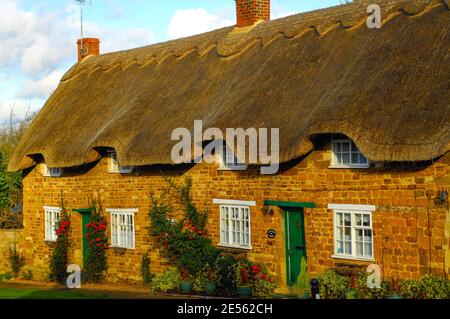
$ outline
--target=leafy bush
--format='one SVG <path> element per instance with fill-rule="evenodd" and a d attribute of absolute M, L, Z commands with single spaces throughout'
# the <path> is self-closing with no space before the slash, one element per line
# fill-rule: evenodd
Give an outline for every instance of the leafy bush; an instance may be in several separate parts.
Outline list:
<path fill-rule="evenodd" d="M 13 278 L 13 275 L 9 273 L 4 273 L 6 274 L 0 274 L 0 281 L 7 280 L 9 280 Z"/>
<path fill-rule="evenodd" d="M 276 285 L 270 277 L 266 278 L 258 278 L 255 282 L 254 289 L 253 287 L 252 293 L 254 297 L 263 299 L 267 298 L 271 298 L 273 294 L 276 287 Z"/>
<path fill-rule="evenodd" d="M 152 285 L 151 289 L 151 293 L 155 294 L 156 293 L 161 292 L 165 293 L 173 291 L 178 289 L 181 279 L 179 271 L 176 267 L 171 267 L 166 271 L 157 275 L 152 279 L 151 284 Z"/>
<path fill-rule="evenodd" d="M 306 292 L 309 296 L 311 289 L 310 281 L 309 276 L 307 270 L 307 263 L 306 258 L 302 255 L 300 266 L 300 273 L 298 276 L 296 280 L 295 289 L 296 290 L 298 295 L 301 295 Z"/>
<path fill-rule="evenodd" d="M 340 299 L 345 298 L 346 291 L 349 283 L 349 279 L 345 277 L 338 274 L 332 270 L 327 270 L 318 276 L 320 293 L 321 297 L 325 299 Z"/>
<path fill-rule="evenodd" d="M 24 265 L 25 267 L 26 261 L 23 255 L 21 255 L 17 252 L 16 247 L 9 249 L 9 255 L 8 259 L 11 272 L 14 277 L 14 278 L 18 278 L 21 270 Z"/>
<path fill-rule="evenodd" d="M 148 253 L 144 253 L 141 260 L 141 265 L 140 269 L 141 275 L 143 282 L 144 285 L 147 285 L 151 283 L 152 277 L 151 271 L 150 268 L 150 259 L 148 255 Z"/>
<path fill-rule="evenodd" d="M 184 207 L 184 218 L 180 221 L 173 223 L 169 220 L 168 215 L 172 210 L 170 206 L 164 202 L 164 197 L 161 201 L 152 197 L 152 205 L 150 209 L 149 214 L 151 221 L 150 234 L 156 237 L 158 241 L 164 248 L 164 252 L 166 256 L 176 261 L 178 267 L 188 271 L 191 276 L 195 277 L 198 273 L 203 271 L 206 265 L 215 263 L 219 254 L 219 250 L 213 246 L 205 228 L 207 219 L 207 213 L 198 211 L 192 201 L 190 193 L 192 182 L 191 178 L 186 178 L 184 185 L 179 188 L 173 181 L 168 180 L 169 185 L 177 192 Z"/>
<path fill-rule="evenodd" d="M 387 280 L 381 281 L 380 288 L 369 288 L 367 285 L 369 273 L 365 271 L 361 271 L 356 278 L 355 286 L 355 290 L 359 299 L 383 299 L 390 295 L 391 291 L 391 282 Z"/>
<path fill-rule="evenodd" d="M 410 299 L 420 299 L 424 298 L 425 292 L 425 288 L 423 283 L 422 280 L 409 279 L 407 280 L 403 280 L 400 284 L 400 294 L 404 297 Z"/>
<path fill-rule="evenodd" d="M 68 253 L 71 243 L 70 237 L 71 231 L 71 223 L 70 216 L 63 207 L 63 209 L 61 213 L 59 222 L 57 224 L 55 233 L 58 235 L 50 260 L 50 270 L 49 279 L 64 284 L 67 277 Z"/>
<path fill-rule="evenodd" d="M 33 274 L 31 270 L 30 269 L 26 269 L 28 270 L 22 274 L 23 279 L 28 280 L 33 280 Z"/>
<path fill-rule="evenodd" d="M 86 227 L 87 247 L 87 258 L 85 268 L 86 278 L 88 282 L 100 282 L 103 280 L 106 270 L 108 269 L 106 251 L 109 247 L 107 234 L 106 232 L 108 223 L 102 211 L 102 206 L 95 201 L 92 201 L 92 205 L 91 222 Z"/>
<path fill-rule="evenodd" d="M 450 299 L 450 281 L 442 277 L 427 275 L 422 278 L 422 282 L 424 289 L 426 297 L 430 299 Z"/>
<path fill-rule="evenodd" d="M 227 256 L 222 256 L 218 258 L 217 263 L 217 267 L 218 271 L 217 276 L 217 286 L 218 290 L 222 295 L 227 296 L 234 296 L 237 294 L 236 283 L 236 279 L 235 266 L 237 262 L 235 258 L 230 255 L 225 255 Z"/>

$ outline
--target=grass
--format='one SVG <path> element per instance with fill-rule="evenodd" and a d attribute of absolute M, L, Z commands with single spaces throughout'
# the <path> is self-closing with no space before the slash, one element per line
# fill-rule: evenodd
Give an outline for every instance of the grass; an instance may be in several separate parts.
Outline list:
<path fill-rule="evenodd" d="M 66 289 L 62 290 L 47 290 L 32 288 L 0 288 L 0 299 L 110 299 L 115 297 L 113 296 L 104 294 L 88 292 L 77 290 L 70 290 Z"/>

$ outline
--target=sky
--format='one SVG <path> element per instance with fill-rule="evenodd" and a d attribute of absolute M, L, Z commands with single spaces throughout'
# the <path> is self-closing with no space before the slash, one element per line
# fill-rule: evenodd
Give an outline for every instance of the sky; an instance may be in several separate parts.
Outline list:
<path fill-rule="evenodd" d="M 75 0 L 0 0 L 0 127 L 8 124 L 12 113 L 15 121 L 23 119 L 28 114 L 38 111 L 56 88 L 62 76 L 77 60 L 76 42 L 80 35 L 80 10 Z M 235 0 L 86 0 L 91 4 L 84 7 L 84 37 L 99 37 L 101 41 L 101 52 L 105 53 L 143 46 L 200 33 L 235 24 Z M 340 4 L 341 0 L 271 0 L 272 19 Z"/>

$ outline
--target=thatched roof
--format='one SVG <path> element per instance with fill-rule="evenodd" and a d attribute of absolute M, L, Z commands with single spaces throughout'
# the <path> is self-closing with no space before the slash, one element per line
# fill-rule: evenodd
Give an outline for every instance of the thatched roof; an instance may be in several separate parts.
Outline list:
<path fill-rule="evenodd" d="M 367 157 L 375 161 L 418 161 L 436 158 L 449 150 L 450 130 L 450 13 L 448 0 L 369 0 L 292 16 L 258 24 L 254 28 L 238 29 L 230 27 L 196 36 L 126 51 L 91 57 L 70 69 L 24 136 L 10 163 L 11 171 L 29 167 L 33 164 L 27 155 L 42 154 L 50 167 L 77 166 L 95 158 L 95 147 L 114 147 L 123 165 L 143 165 L 172 163 L 170 156 L 173 143 L 170 138 L 173 129 L 179 127 L 192 128 L 194 120 L 202 119 L 205 127 L 280 127 L 280 153 L 282 162 L 299 157 L 312 150 L 311 136 L 323 133 L 342 133 L 352 138 Z M 366 25 L 366 8 L 369 3 L 379 3 L 383 13 L 383 28 L 370 30 Z"/>

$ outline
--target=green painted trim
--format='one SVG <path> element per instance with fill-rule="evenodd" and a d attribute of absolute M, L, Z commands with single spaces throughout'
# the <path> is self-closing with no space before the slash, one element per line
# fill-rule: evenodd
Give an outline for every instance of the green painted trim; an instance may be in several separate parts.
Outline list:
<path fill-rule="evenodd" d="M 264 203 L 265 206 L 270 206 L 287 207 L 306 208 L 316 208 L 316 206 L 314 203 L 308 202 L 291 202 L 281 201 L 265 200 Z"/>
<path fill-rule="evenodd" d="M 93 213 L 91 212 L 95 209 L 91 208 L 87 208 L 83 209 L 73 209 L 72 211 L 77 213 L 84 214 L 88 214 Z"/>

